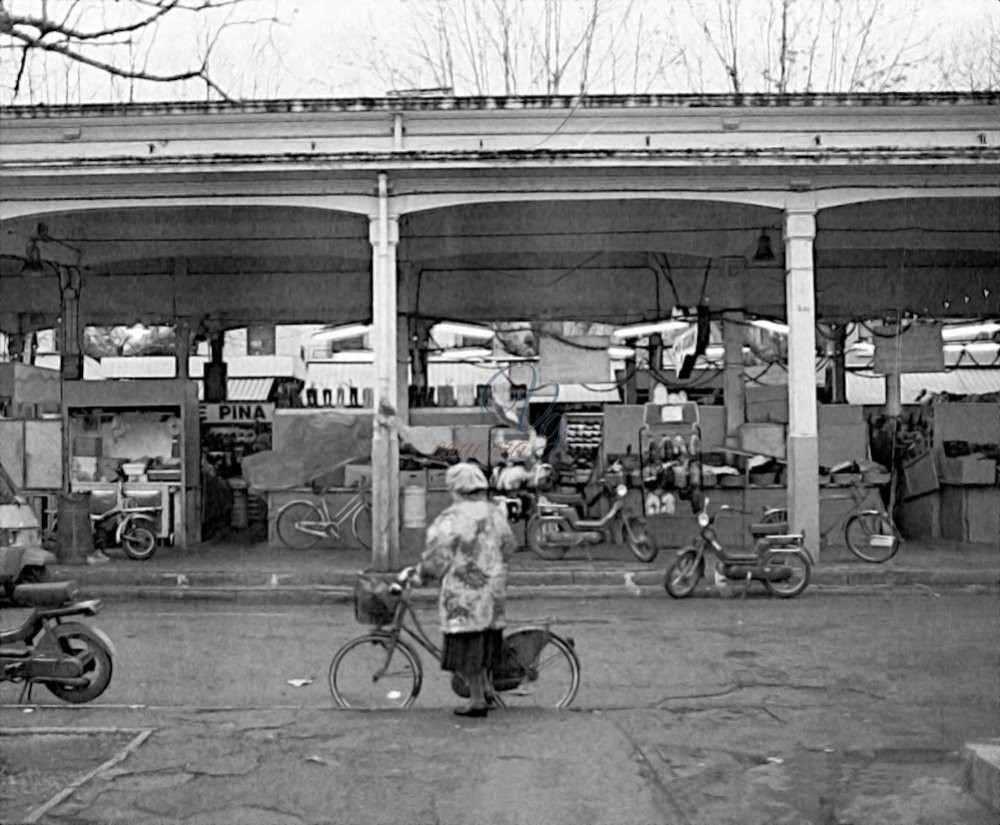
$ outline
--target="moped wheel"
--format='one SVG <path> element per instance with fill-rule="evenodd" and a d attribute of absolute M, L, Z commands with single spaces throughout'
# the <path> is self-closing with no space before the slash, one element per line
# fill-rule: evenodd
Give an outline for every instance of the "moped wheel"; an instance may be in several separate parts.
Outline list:
<path fill-rule="evenodd" d="M 140 523 L 133 523 L 123 530 L 122 537 L 122 545 L 126 555 L 135 560 L 145 560 L 150 558 L 155 554 L 157 547 L 155 534 L 150 528 Z"/>
<path fill-rule="evenodd" d="M 809 583 L 811 575 L 811 564 L 806 556 L 802 553 L 786 550 L 777 550 L 769 555 L 765 567 L 765 575 L 762 580 L 768 592 L 781 598 L 790 598 L 798 595 L 804 591 Z"/>
<path fill-rule="evenodd" d="M 538 515 L 534 515 L 529 520 L 526 526 L 526 537 L 529 547 L 540 557 L 547 560 L 560 560 L 565 556 L 569 548 L 567 544 L 552 543 L 551 539 L 565 532 L 565 523 L 561 520 L 543 520 Z"/>
<path fill-rule="evenodd" d="M 113 666 L 112 653 L 103 640 L 84 624 L 67 622 L 59 625 L 58 645 L 64 654 L 77 657 L 90 654 L 82 675 L 88 682 L 82 686 L 73 686 L 52 682 L 43 682 L 46 688 L 58 698 L 73 704 L 81 704 L 91 701 L 101 695 L 107 688 L 112 678 Z"/>
<path fill-rule="evenodd" d="M 293 550 L 310 549 L 316 546 L 320 539 L 319 535 L 299 529 L 296 525 L 306 523 L 312 529 L 318 530 L 322 522 L 321 514 L 318 508 L 308 501 L 293 501 L 283 506 L 279 511 L 276 518 L 276 526 L 278 537 L 286 547 Z"/>
<path fill-rule="evenodd" d="M 701 576 L 700 569 L 700 563 L 697 551 L 690 547 L 681 550 L 676 559 L 668 569 L 665 577 L 664 586 L 668 594 L 674 598 L 685 598 L 693 592 Z"/>
<path fill-rule="evenodd" d="M 640 517 L 629 516 L 624 519 L 623 528 L 626 543 L 633 554 L 640 560 L 648 563 L 653 561 L 658 553 L 658 548 L 647 532 L 646 525 Z"/>
<path fill-rule="evenodd" d="M 497 693 L 500 703 L 506 707 L 529 706 L 533 707 L 566 708 L 573 702 L 580 686 L 580 665 L 572 640 L 550 633 L 535 662 L 530 674 L 517 687 Z M 506 635 L 506 642 L 522 634 L 533 634 L 541 632 L 541 628 L 521 628 Z"/>
<path fill-rule="evenodd" d="M 871 563 L 882 563 L 892 558 L 899 549 L 900 535 L 889 517 L 878 511 L 863 511 L 852 516 L 845 524 L 844 537 L 847 545 L 853 554 L 863 561 Z"/>
<path fill-rule="evenodd" d="M 422 666 L 416 652 L 403 640 L 397 639 L 394 645 L 388 634 L 372 633 L 347 642 L 335 655 L 329 668 L 328 682 L 334 701 L 342 708 L 365 710 L 390 709 L 404 709 L 410 707 L 418 695 L 422 685 Z M 376 674 L 384 668 L 384 673 L 376 678 Z"/>

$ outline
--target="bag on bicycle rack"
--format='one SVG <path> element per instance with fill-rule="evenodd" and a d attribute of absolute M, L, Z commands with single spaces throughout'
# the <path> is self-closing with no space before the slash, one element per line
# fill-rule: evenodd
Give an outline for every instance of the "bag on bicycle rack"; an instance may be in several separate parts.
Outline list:
<path fill-rule="evenodd" d="M 401 598 L 401 594 L 391 592 L 392 574 L 382 574 L 365 571 L 358 574 L 354 590 L 355 617 L 358 622 L 382 627 L 393 622 L 396 608 Z"/>
<path fill-rule="evenodd" d="M 504 638 L 501 667 L 494 674 L 494 685 L 497 690 L 508 690 L 516 687 L 524 681 L 534 681 L 537 677 L 538 660 L 542 650 L 549 640 L 549 632 L 543 629 L 521 631 Z"/>
<path fill-rule="evenodd" d="M 537 661 L 542 649 L 549 639 L 548 631 L 541 629 L 526 631 L 522 631 L 512 636 L 504 638 L 499 666 L 494 669 L 492 675 L 493 688 L 497 691 L 506 691 L 515 689 L 525 681 L 534 681 L 537 677 Z M 452 677 L 452 690 L 461 697 L 468 698 L 470 694 L 464 678 L 456 672 Z"/>

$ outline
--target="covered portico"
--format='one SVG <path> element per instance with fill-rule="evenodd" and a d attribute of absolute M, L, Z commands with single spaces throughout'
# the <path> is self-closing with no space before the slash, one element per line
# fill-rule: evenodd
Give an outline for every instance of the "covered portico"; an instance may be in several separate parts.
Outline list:
<path fill-rule="evenodd" d="M 61 327 L 64 356 L 74 354 L 82 324 L 175 323 L 181 331 L 178 362 L 194 334 L 254 324 L 373 322 L 377 382 L 373 444 L 375 565 L 392 568 L 399 560 L 398 426 L 407 422 L 408 347 L 418 320 L 584 320 L 621 324 L 669 317 L 674 309 L 701 309 L 733 326 L 755 317 L 788 323 L 788 504 L 793 528 L 818 535 L 816 375 L 816 326 L 870 320 L 986 318 L 1000 314 L 1000 157 L 995 95 L 892 96 L 523 98 L 320 101 L 7 109 L 1 114 L 0 327 L 15 343 L 37 328 Z M 727 440 L 735 437 L 743 407 L 738 345 L 727 350 Z M 772 256 L 758 256 L 762 235 L 772 244 Z"/>

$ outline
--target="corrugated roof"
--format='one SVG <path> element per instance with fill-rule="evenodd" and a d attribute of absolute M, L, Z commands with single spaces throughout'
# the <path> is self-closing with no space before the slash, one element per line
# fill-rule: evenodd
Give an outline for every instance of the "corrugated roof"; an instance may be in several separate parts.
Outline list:
<path fill-rule="evenodd" d="M 947 372 L 933 373 L 906 373 L 901 376 L 901 398 L 903 404 L 913 404 L 927 400 L 927 396 L 945 392 L 958 395 L 983 395 L 1000 392 L 1000 369 L 958 369 Z M 885 379 L 883 375 L 864 372 L 850 372 L 847 376 L 847 399 L 849 403 L 858 404 L 876 405 L 885 403 Z"/>

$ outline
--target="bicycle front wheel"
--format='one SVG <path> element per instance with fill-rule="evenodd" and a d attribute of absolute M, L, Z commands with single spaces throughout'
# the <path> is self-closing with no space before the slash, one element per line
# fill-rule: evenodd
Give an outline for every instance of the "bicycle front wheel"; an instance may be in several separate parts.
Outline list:
<path fill-rule="evenodd" d="M 373 633 L 351 640 L 336 653 L 329 668 L 328 681 L 334 701 L 342 708 L 365 710 L 392 709 L 404 709 L 410 707 L 418 695 L 422 685 L 422 667 L 418 655 L 407 643 L 398 638 L 394 644 L 387 634 Z"/>
<path fill-rule="evenodd" d="M 530 675 L 518 687 L 496 694 L 505 707 L 535 707 L 566 708 L 573 702 L 580 685 L 580 663 L 573 646 L 573 642 L 550 632 L 547 640 L 538 657 L 533 679 Z M 533 634 L 539 632 L 539 628 L 523 628 L 508 634 L 508 640 L 522 634 Z"/>
<path fill-rule="evenodd" d="M 357 510 L 352 520 L 352 528 L 353 534 L 359 545 L 364 549 L 370 549 L 372 545 L 372 531 L 373 533 L 371 510 L 371 505 L 366 502 L 362 507 Z"/>
<path fill-rule="evenodd" d="M 863 511 L 852 516 L 845 525 L 844 536 L 848 547 L 855 556 L 869 563 L 881 563 L 889 560 L 896 554 L 900 543 L 899 533 L 888 516 L 878 511 Z"/>
<path fill-rule="evenodd" d="M 278 512 L 276 519 L 277 536 L 288 548 L 293 550 L 310 549 L 316 546 L 320 539 L 319 532 L 322 521 L 321 514 L 318 508 L 310 502 L 302 500 L 291 502 L 283 506 Z"/>

